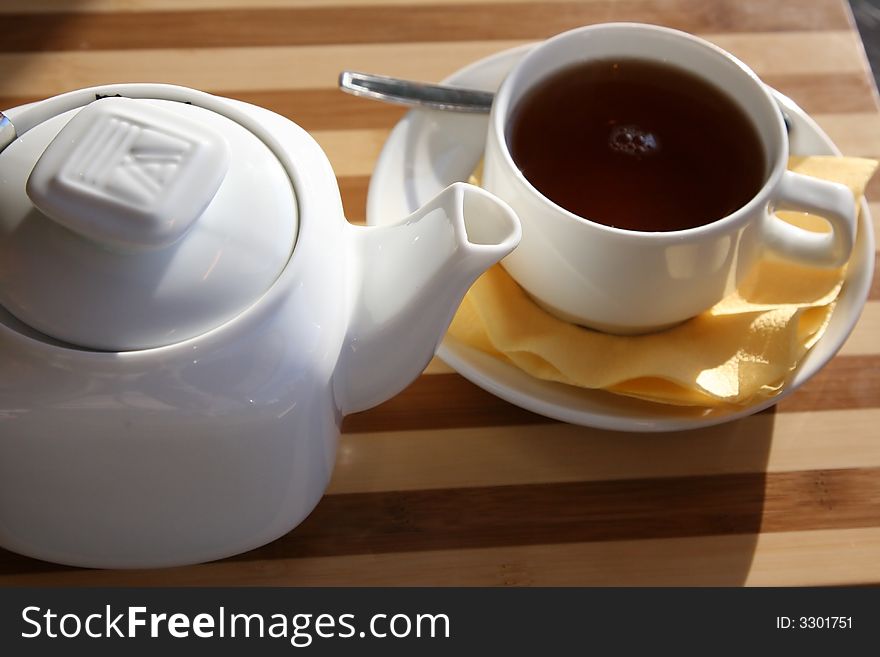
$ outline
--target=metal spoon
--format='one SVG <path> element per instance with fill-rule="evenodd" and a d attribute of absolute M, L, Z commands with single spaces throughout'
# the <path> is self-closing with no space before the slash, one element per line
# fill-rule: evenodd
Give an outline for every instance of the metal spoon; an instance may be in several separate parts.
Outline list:
<path fill-rule="evenodd" d="M 342 91 L 354 95 L 406 106 L 475 113 L 489 113 L 495 93 L 480 90 L 425 83 L 385 76 L 349 71 L 343 71 L 339 77 L 339 86 Z M 792 125 L 789 116 L 781 106 L 780 107 L 787 131 L 791 132 Z"/>
<path fill-rule="evenodd" d="M 424 83 L 377 75 L 348 71 L 343 71 L 339 77 L 339 86 L 341 90 L 354 95 L 412 107 L 426 107 L 435 109 L 477 113 L 486 113 L 490 111 L 494 93 L 485 91 Z"/>

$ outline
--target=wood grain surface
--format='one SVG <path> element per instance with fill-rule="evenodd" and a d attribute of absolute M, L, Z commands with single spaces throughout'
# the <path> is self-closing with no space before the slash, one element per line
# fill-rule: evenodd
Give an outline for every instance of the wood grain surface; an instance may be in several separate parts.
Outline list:
<path fill-rule="evenodd" d="M 705 430 L 656 435 L 618 433 L 564 424 L 517 408 L 479 389 L 436 358 L 406 391 L 377 408 L 346 418 L 335 473 L 326 496 L 302 525 L 272 544 L 227 560 L 182 568 L 146 571 L 98 571 L 57 566 L 0 550 L 0 585 L 823 585 L 880 583 L 880 277 L 876 273 L 868 302 L 857 328 L 838 356 L 805 386 L 766 412 Z M 880 157 L 880 119 L 876 90 L 845 0 L 562 0 L 553 2 L 437 0 L 4 0 L 0 8 L 5 33 L 0 45 L 0 107 L 5 108 L 78 87 L 117 81 L 157 81 L 181 84 L 263 105 L 292 119 L 314 134 L 336 169 L 349 221 L 363 221 L 368 181 L 380 149 L 404 110 L 345 96 L 334 88 L 339 70 L 351 68 L 437 81 L 476 59 L 583 24 L 622 20 L 653 22 L 698 33 L 744 59 L 764 80 L 805 107 L 847 155 Z M 873 181 L 867 199 L 880 201 L 880 180 Z M 870 203 L 877 231 L 880 203 Z"/>

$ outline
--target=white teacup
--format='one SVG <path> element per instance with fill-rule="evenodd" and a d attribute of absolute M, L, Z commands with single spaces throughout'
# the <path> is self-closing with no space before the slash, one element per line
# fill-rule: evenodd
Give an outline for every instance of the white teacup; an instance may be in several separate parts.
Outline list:
<path fill-rule="evenodd" d="M 500 87 L 491 111 L 482 185 L 509 203 L 522 220 L 523 234 L 519 247 L 502 262 L 507 272 L 544 308 L 565 320 L 609 332 L 631 334 L 666 328 L 701 313 L 728 295 L 749 272 L 766 247 L 784 258 L 819 267 L 837 267 L 847 262 L 856 237 L 855 203 L 847 187 L 787 171 L 788 137 L 781 111 L 767 88 L 750 69 L 727 52 L 697 37 L 667 28 L 643 24 L 611 23 L 584 27 L 560 34 L 535 47 L 513 68 Z M 584 61 L 615 58 L 636 58 L 669 64 L 686 70 L 724 89 L 752 121 L 764 150 L 765 182 L 752 199 L 727 217 L 693 228 L 666 232 L 645 232 L 615 228 L 577 216 L 545 197 L 523 175 L 513 160 L 507 140 L 507 128 L 519 101 L 535 85 L 561 69 Z M 780 220 L 772 211 L 784 208 L 811 212 L 825 217 L 832 227 L 829 233 L 808 232 Z"/>

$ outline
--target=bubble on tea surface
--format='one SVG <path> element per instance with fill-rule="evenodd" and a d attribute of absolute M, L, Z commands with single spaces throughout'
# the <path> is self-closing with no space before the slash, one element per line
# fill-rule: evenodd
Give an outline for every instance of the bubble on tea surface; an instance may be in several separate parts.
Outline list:
<path fill-rule="evenodd" d="M 609 137 L 609 147 L 613 151 L 639 159 L 656 154 L 660 149 L 660 142 L 653 133 L 636 125 L 614 125 L 611 129 Z"/>

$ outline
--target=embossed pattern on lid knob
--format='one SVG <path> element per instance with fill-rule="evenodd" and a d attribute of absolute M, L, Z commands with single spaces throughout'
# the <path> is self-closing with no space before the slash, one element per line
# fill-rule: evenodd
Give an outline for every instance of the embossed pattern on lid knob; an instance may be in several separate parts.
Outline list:
<path fill-rule="evenodd" d="M 37 208 L 69 229 L 100 242 L 125 248 L 150 248 L 166 246 L 180 238 L 205 209 L 216 193 L 229 167 L 229 148 L 223 135 L 205 125 L 163 107 L 125 98 L 106 98 L 87 105 L 66 125 L 41 156 L 28 179 L 27 193 Z"/>

